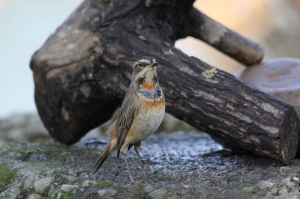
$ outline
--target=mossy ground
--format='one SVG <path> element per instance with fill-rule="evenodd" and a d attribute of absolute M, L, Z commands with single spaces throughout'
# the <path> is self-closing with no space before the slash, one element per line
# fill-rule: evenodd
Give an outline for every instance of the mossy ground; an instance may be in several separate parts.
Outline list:
<path fill-rule="evenodd" d="M 0 193 L 9 187 L 10 183 L 12 182 L 15 176 L 15 172 L 10 169 L 12 168 L 7 167 L 5 164 L 1 163 L 0 164 Z"/>

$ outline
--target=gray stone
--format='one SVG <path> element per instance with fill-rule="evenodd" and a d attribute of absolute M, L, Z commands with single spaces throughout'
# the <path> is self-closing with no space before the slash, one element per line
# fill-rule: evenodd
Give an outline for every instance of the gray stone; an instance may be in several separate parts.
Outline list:
<path fill-rule="evenodd" d="M 292 188 L 296 187 L 296 183 L 291 181 L 291 178 L 289 177 L 287 178 L 286 178 L 283 180 L 282 181 L 281 185 L 284 186 L 285 186 L 289 189 L 294 189 Z"/>
<path fill-rule="evenodd" d="M 2 196 L 0 197 L 4 199 L 9 198 L 17 198 L 17 197 L 20 193 L 21 192 L 19 188 L 17 187 L 12 187 L 2 192 L 0 196 Z"/>
<path fill-rule="evenodd" d="M 23 177 L 22 179 L 23 189 L 28 189 L 32 187 L 35 180 L 35 177 L 36 173 L 31 172 L 27 172 Z"/>
<path fill-rule="evenodd" d="M 54 177 L 50 177 L 48 178 L 43 178 L 35 182 L 34 183 L 35 191 L 43 191 L 49 187 L 54 180 Z"/>
<path fill-rule="evenodd" d="M 279 172 L 282 176 L 284 174 L 290 172 L 290 170 L 291 170 L 289 166 L 282 166 L 284 167 L 280 167 Z"/>
<path fill-rule="evenodd" d="M 146 188 L 144 188 L 147 193 L 149 193 L 155 190 L 155 187 L 154 187 L 149 184 L 144 187 Z"/>
<path fill-rule="evenodd" d="M 292 180 L 296 182 L 299 182 L 299 178 L 297 177 L 293 177 Z"/>
<path fill-rule="evenodd" d="M 160 188 L 155 190 L 149 193 L 149 195 L 153 198 L 162 198 L 167 192 L 167 190 L 163 187 Z"/>
<path fill-rule="evenodd" d="M 265 196 L 266 194 L 267 193 L 263 190 L 261 190 L 260 193 L 261 196 Z"/>
<path fill-rule="evenodd" d="M 57 170 L 58 169 L 50 169 L 50 170 L 46 172 L 46 174 L 47 176 L 45 177 L 50 177 L 54 175 L 54 174 Z"/>
<path fill-rule="evenodd" d="M 23 169 L 22 168 L 26 166 L 26 163 L 22 162 L 18 162 L 18 163 L 14 165 L 12 169 L 15 170 L 17 170 L 16 175 L 16 176 L 20 178 L 21 177 L 27 172 Z"/>
<path fill-rule="evenodd" d="M 94 184 L 96 184 L 96 181 L 85 180 L 82 184 L 81 186 L 84 187 L 88 187 Z"/>
<path fill-rule="evenodd" d="M 76 180 L 76 177 L 75 176 L 67 175 L 61 175 L 64 177 L 68 179 L 68 181 L 72 182 Z"/>
<path fill-rule="evenodd" d="M 57 195 L 57 199 L 61 199 L 63 195 L 62 192 L 59 192 Z"/>
<path fill-rule="evenodd" d="M 98 191 L 99 196 L 102 198 L 103 196 L 103 198 L 106 197 L 114 195 L 116 192 L 116 190 L 109 188 L 107 189 L 102 189 Z"/>
<path fill-rule="evenodd" d="M 242 189 L 243 192 L 248 193 L 252 193 L 254 189 L 253 187 L 246 187 Z"/>
<path fill-rule="evenodd" d="M 279 195 L 284 196 L 285 196 L 289 193 L 288 192 L 286 187 L 282 187 L 279 191 Z"/>
<path fill-rule="evenodd" d="M 273 195 L 277 195 L 278 194 L 278 190 L 277 187 L 273 187 L 271 190 L 271 194 Z"/>
<path fill-rule="evenodd" d="M 51 183 L 50 188 L 48 192 L 48 196 L 50 196 L 56 191 L 54 185 L 52 184 Z"/>
<path fill-rule="evenodd" d="M 79 186 L 77 185 L 64 184 L 61 186 L 61 190 L 67 192 L 77 188 L 79 188 Z"/>
<path fill-rule="evenodd" d="M 257 186 L 257 187 L 262 190 L 266 189 L 270 189 L 274 187 L 276 185 L 274 183 L 266 181 L 261 181 L 255 185 Z"/>
<path fill-rule="evenodd" d="M 27 199 L 42 199 L 45 197 L 40 196 L 42 195 L 36 194 L 30 194 Z"/>

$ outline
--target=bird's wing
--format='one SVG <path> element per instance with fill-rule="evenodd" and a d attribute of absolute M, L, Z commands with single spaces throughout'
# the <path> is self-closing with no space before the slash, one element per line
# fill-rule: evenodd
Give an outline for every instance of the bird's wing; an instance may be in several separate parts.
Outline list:
<path fill-rule="evenodd" d="M 123 144 L 126 138 L 128 132 L 137 113 L 140 106 L 139 107 L 139 103 L 138 96 L 137 95 L 131 92 L 128 92 L 125 97 L 122 104 L 120 114 L 118 118 L 117 119 L 117 149 L 118 147 L 117 157 L 119 157 L 121 147 Z"/>

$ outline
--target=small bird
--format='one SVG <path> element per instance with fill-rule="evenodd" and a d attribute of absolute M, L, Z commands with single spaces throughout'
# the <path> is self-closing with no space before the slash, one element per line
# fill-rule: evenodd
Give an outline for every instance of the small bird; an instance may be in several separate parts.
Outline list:
<path fill-rule="evenodd" d="M 154 58 L 146 56 L 136 61 L 133 65 L 133 71 L 130 85 L 123 101 L 119 115 L 107 131 L 110 135 L 110 139 L 105 148 L 101 156 L 98 160 L 93 169 L 92 174 L 96 173 L 105 161 L 113 151 L 117 150 L 117 157 L 118 159 L 121 151 L 127 167 L 130 179 L 130 184 L 135 183 L 130 170 L 126 156 L 127 152 L 133 145 L 142 169 L 145 180 L 151 183 L 147 176 L 138 151 L 143 140 L 155 132 L 161 123 L 165 113 L 165 98 L 161 88 L 159 85 L 157 75 L 157 66 L 158 64 Z"/>

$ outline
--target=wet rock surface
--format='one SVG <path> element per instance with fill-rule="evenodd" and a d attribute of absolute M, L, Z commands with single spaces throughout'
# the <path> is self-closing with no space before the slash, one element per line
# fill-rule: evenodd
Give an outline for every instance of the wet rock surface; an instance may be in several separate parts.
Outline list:
<path fill-rule="evenodd" d="M 90 175 L 91 169 L 105 145 L 95 140 L 82 141 L 73 146 L 68 147 L 48 141 L 40 144 L 20 143 L 5 145 L 0 148 L 0 198 L 299 198 L 300 160 L 294 160 L 291 165 L 286 166 L 272 160 L 262 158 L 240 151 L 239 153 L 222 150 L 221 146 L 212 140 L 207 134 L 191 133 L 156 134 L 151 136 L 144 141 L 140 153 L 150 180 L 156 182 L 155 186 L 143 182 L 124 188 L 129 182 L 128 174 L 123 158 L 117 159 L 115 153 L 110 156 L 96 175 Z M 139 166 L 137 157 L 132 149 L 128 154 L 128 159 L 133 175 L 137 181 L 142 180 L 142 172 Z"/>

